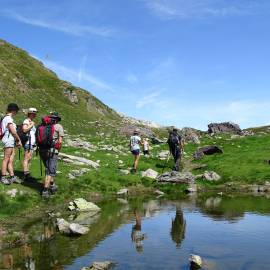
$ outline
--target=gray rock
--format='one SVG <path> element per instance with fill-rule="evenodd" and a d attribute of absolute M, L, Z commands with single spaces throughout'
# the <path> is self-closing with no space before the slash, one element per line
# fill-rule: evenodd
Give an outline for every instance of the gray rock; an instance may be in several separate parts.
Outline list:
<path fill-rule="evenodd" d="M 158 172 L 155 171 L 151 169 L 149 169 L 143 172 L 142 173 L 142 177 L 146 177 L 154 179 L 156 179 L 158 175 Z"/>
<path fill-rule="evenodd" d="M 243 134 L 243 132 L 239 126 L 239 125 L 236 124 L 231 122 L 224 122 L 222 123 L 212 123 L 208 125 L 208 133 L 211 134 L 225 133 L 241 135 Z"/>
<path fill-rule="evenodd" d="M 80 270 L 108 270 L 112 268 L 115 264 L 113 262 L 107 261 L 103 261 L 105 262 L 95 262 L 89 267 L 85 267 Z"/>
<path fill-rule="evenodd" d="M 197 185 L 195 184 L 189 184 L 189 185 L 186 191 L 189 193 L 196 193 L 197 191 Z"/>
<path fill-rule="evenodd" d="M 121 174 L 126 175 L 130 174 L 130 171 L 129 170 L 121 169 L 120 172 Z"/>
<path fill-rule="evenodd" d="M 155 194 L 159 196 L 163 196 L 165 193 L 159 190 L 155 190 L 154 193 Z"/>
<path fill-rule="evenodd" d="M 70 223 L 65 220 L 62 218 L 57 218 L 57 224 L 58 230 L 61 232 L 59 233 L 70 234 L 70 227 L 69 229 Z"/>
<path fill-rule="evenodd" d="M 207 171 L 203 174 L 203 178 L 208 181 L 218 181 L 222 178 L 215 172 L 211 171 Z"/>
<path fill-rule="evenodd" d="M 63 159 L 66 163 L 67 162 L 74 164 L 75 162 L 79 162 L 80 165 L 87 165 L 94 168 L 95 169 L 97 169 L 100 165 L 98 163 L 88 159 L 82 157 L 74 156 L 62 153 L 59 153 L 59 157 Z"/>
<path fill-rule="evenodd" d="M 155 137 L 152 137 L 151 139 L 151 143 L 155 145 L 163 144 L 167 142 L 162 140 L 161 140 Z"/>
<path fill-rule="evenodd" d="M 16 189 L 13 189 L 6 191 L 6 194 L 12 198 L 15 198 L 18 192 L 18 190 Z"/>
<path fill-rule="evenodd" d="M 127 188 L 122 188 L 124 189 L 120 189 L 117 193 L 118 196 L 127 196 L 129 192 Z"/>
<path fill-rule="evenodd" d="M 203 266 L 203 262 L 202 258 L 198 255 L 191 254 L 189 260 L 191 264 L 191 269 L 198 269 L 202 267 Z"/>
<path fill-rule="evenodd" d="M 174 183 L 185 184 L 194 183 L 195 177 L 192 173 L 188 172 L 182 172 L 184 173 L 178 172 L 173 171 L 171 172 L 167 172 L 162 174 L 157 177 L 157 181 L 163 183 Z"/>
<path fill-rule="evenodd" d="M 83 140 L 79 138 L 71 139 L 69 138 L 65 140 L 65 144 L 70 147 L 78 148 L 83 149 L 89 151 L 95 151 L 97 149 L 96 146 L 93 145 L 89 142 Z"/>
<path fill-rule="evenodd" d="M 85 234 L 89 232 L 89 228 L 86 227 L 76 223 L 70 223 L 65 220 L 66 219 L 61 218 L 57 218 L 57 226 L 60 233 L 68 235 L 73 235 L 71 234 L 77 235 L 81 235 Z"/>
<path fill-rule="evenodd" d="M 83 169 L 73 170 L 68 174 L 68 178 L 71 179 L 76 179 L 76 178 L 81 176 L 88 172 L 89 171 L 91 170 L 87 168 L 81 168 Z"/>
<path fill-rule="evenodd" d="M 82 198 L 79 198 L 69 203 L 69 210 L 76 210 L 82 212 L 99 212 L 101 210 L 98 206 L 91 202 L 89 202 Z"/>
<path fill-rule="evenodd" d="M 205 155 L 222 154 L 223 152 L 219 147 L 214 145 L 209 145 L 211 146 L 200 147 L 202 148 L 197 149 L 195 153 L 193 155 L 194 159 L 197 160 L 201 159 Z"/>
<path fill-rule="evenodd" d="M 162 160 L 163 160 L 167 159 L 170 153 L 168 150 L 163 150 L 165 151 L 161 151 L 158 155 L 158 158 Z"/>
<path fill-rule="evenodd" d="M 181 135 L 185 142 L 197 144 L 200 144 L 200 138 L 199 140 L 200 133 L 199 131 L 192 128 L 183 128 L 180 132 Z"/>

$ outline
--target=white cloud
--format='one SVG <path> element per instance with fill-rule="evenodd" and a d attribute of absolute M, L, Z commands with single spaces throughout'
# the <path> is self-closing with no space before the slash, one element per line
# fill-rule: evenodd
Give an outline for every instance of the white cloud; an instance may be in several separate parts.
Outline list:
<path fill-rule="evenodd" d="M 146 106 L 146 105 L 150 105 L 154 104 L 158 102 L 158 97 L 160 96 L 160 92 L 154 92 L 150 94 L 143 97 L 139 100 L 138 100 L 136 104 L 136 108 L 139 108 L 140 109 Z"/>
<path fill-rule="evenodd" d="M 60 78 L 65 80 L 70 81 L 75 84 L 78 83 L 82 82 L 86 83 L 90 85 L 89 87 L 95 88 L 97 90 L 101 90 L 112 91 L 112 87 L 105 82 L 86 72 L 82 72 L 82 69 L 76 70 L 65 66 L 50 60 L 43 60 L 36 57 L 39 61 L 42 61 L 46 67 L 54 71 Z"/>
<path fill-rule="evenodd" d="M 127 82 L 131 83 L 132 84 L 137 83 L 138 82 L 138 78 L 135 74 L 131 73 L 129 73 L 126 77 Z"/>
<path fill-rule="evenodd" d="M 12 19 L 22 23 L 38 27 L 40 27 L 48 29 L 65 33 L 71 35 L 77 36 L 81 36 L 94 35 L 102 37 L 107 38 L 114 36 L 116 32 L 116 30 L 111 28 L 105 27 L 99 27 L 87 25 L 78 24 L 65 21 L 60 21 L 37 18 L 22 15 L 18 13 L 11 11 L 5 11 L 1 13 Z"/>
<path fill-rule="evenodd" d="M 240 0 L 236 1 L 224 0 L 144 0 L 148 8 L 156 15 L 163 19 L 173 19 L 178 18 L 182 19 L 191 18 L 214 17 L 239 16 L 253 14 L 257 12 L 261 5 L 264 5 L 268 3 L 266 1 L 262 1 L 260 5 L 252 0 Z"/>

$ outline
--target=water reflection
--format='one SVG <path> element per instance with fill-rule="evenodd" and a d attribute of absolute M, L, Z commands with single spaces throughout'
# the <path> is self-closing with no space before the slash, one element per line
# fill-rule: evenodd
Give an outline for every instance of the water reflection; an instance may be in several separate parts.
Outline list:
<path fill-rule="evenodd" d="M 176 206 L 176 213 L 174 219 L 172 220 L 171 235 L 172 240 L 176 243 L 176 247 L 179 248 L 181 247 L 181 244 L 185 237 L 186 223 L 185 219 L 184 218 L 183 212 L 180 206 Z"/>
<path fill-rule="evenodd" d="M 135 219 L 136 224 L 132 226 L 131 238 L 133 243 L 135 244 L 136 250 L 139 253 L 143 252 L 143 242 L 147 236 L 143 233 L 142 232 L 141 217 L 138 211 L 136 210 L 134 211 Z"/>

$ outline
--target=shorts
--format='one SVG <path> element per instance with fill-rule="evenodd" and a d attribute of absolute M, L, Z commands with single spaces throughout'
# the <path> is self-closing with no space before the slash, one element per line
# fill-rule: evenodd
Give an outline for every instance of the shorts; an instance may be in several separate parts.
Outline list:
<path fill-rule="evenodd" d="M 149 155 L 149 150 L 144 150 L 143 153 L 145 155 Z"/>
<path fill-rule="evenodd" d="M 131 153 L 135 156 L 141 155 L 140 154 L 140 150 L 138 149 L 136 150 L 132 150 Z"/>
<path fill-rule="evenodd" d="M 35 146 L 34 145 L 26 144 L 24 146 L 24 150 L 27 151 L 33 151 Z"/>
<path fill-rule="evenodd" d="M 15 141 L 12 136 L 12 139 L 10 136 L 10 138 L 2 140 L 2 142 L 5 150 L 5 148 L 15 148 L 15 144 L 16 146 Z"/>
<path fill-rule="evenodd" d="M 45 174 L 49 176 L 55 177 L 56 175 L 57 170 L 58 154 L 56 153 L 51 153 L 50 151 L 46 150 L 42 150 L 38 153 L 40 153 L 40 157 L 42 160 L 45 167 Z"/>

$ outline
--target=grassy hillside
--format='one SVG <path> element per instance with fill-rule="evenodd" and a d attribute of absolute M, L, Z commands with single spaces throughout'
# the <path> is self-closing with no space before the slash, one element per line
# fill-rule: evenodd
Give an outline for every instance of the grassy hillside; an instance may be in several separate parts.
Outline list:
<path fill-rule="evenodd" d="M 42 63 L 33 58 L 26 52 L 0 39 L 0 91 L 1 95 L 0 104 L 0 111 L 4 112 L 8 102 L 17 102 L 21 108 L 37 107 L 41 115 L 45 114 L 51 111 L 58 110 L 63 116 L 63 124 L 70 132 L 74 132 L 80 128 L 84 133 L 89 127 L 89 121 L 98 120 L 107 120 L 111 122 L 121 120 L 121 117 L 113 110 L 104 104 L 88 92 L 59 79 L 56 74 L 44 67 Z"/>

